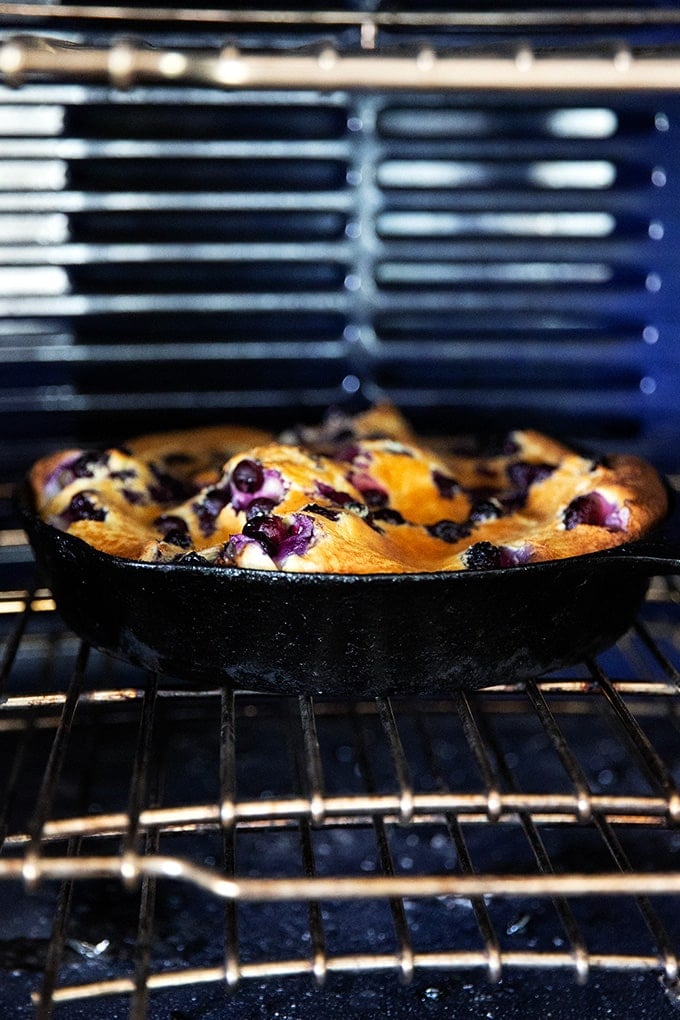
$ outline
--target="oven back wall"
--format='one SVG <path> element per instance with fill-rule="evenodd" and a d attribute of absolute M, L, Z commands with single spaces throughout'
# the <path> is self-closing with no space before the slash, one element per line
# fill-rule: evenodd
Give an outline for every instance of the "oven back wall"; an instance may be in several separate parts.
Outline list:
<path fill-rule="evenodd" d="M 317 417 L 330 404 L 356 405 L 391 398 L 426 432 L 533 425 L 603 448 L 637 450 L 668 470 L 678 466 L 672 439 L 680 424 L 677 320 L 679 264 L 680 103 L 675 96 L 550 94 L 541 96 L 220 91 L 195 87 L 139 86 L 126 93 L 104 86 L 38 83 L 0 89 L 0 481 L 13 481 L 37 455 L 64 445 L 110 443 L 137 432 L 225 420 L 280 426 Z"/>

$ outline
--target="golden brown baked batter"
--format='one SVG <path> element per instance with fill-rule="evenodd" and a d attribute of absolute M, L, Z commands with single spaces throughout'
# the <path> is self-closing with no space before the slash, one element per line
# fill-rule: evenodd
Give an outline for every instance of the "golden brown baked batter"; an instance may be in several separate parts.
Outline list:
<path fill-rule="evenodd" d="M 396 409 L 383 404 L 353 418 L 331 413 L 318 428 L 299 428 L 278 438 L 258 429 L 215 427 L 141 437 L 107 451 L 66 450 L 36 462 L 30 476 L 37 509 L 44 520 L 105 552 L 134 560 L 209 564 L 271 570 L 360 574 L 472 570 L 505 567 L 584 554 L 640 538 L 667 513 L 666 490 L 655 469 L 638 457 L 620 455 L 594 461 L 535 431 L 516 431 L 484 447 L 466 440 L 438 441 L 436 450 L 420 441 Z"/>

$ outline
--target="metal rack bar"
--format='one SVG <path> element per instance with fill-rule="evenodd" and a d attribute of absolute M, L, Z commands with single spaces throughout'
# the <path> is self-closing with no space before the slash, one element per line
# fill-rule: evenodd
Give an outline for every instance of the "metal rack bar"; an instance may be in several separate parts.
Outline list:
<path fill-rule="evenodd" d="M 500 89 L 527 92 L 573 90 L 677 91 L 680 87 L 680 56 L 664 50 L 638 52 L 622 47 L 612 55 L 599 53 L 543 54 L 524 45 L 509 54 L 479 55 L 447 55 L 426 47 L 414 55 L 344 54 L 329 46 L 314 54 L 274 52 L 263 55 L 240 51 L 231 45 L 222 51 L 151 48 L 127 40 L 103 47 L 79 45 L 41 36 L 7 38 L 0 46 L 0 78 L 15 88 L 28 80 L 108 82 L 115 88 L 128 89 L 139 83 L 166 82 L 205 85 L 218 88 L 377 89 L 425 91 Z"/>
<path fill-rule="evenodd" d="M 134 769 L 129 800 L 133 806 L 134 814 L 131 818 L 132 823 L 125 836 L 125 847 L 133 850 L 139 839 L 139 812 L 146 795 L 151 805 L 158 805 L 163 784 L 162 764 L 164 756 L 160 751 L 154 758 L 151 754 L 154 741 L 154 723 L 157 687 L 157 679 L 154 675 L 150 680 L 150 685 L 143 703 L 143 711 L 140 725 L 138 751 L 140 770 Z M 144 1020 L 147 1014 L 149 991 L 148 983 L 151 972 L 151 953 L 157 892 L 157 881 L 155 877 L 145 876 L 140 884 L 139 906 L 134 959 L 134 988 L 130 1005 L 130 1020 Z M 153 856 L 159 854 L 160 830 L 146 832 L 142 841 L 144 856 Z"/>
<path fill-rule="evenodd" d="M 636 900 L 640 912 L 659 949 L 660 957 L 664 967 L 665 978 L 669 982 L 675 982 L 678 978 L 678 958 L 672 947 L 672 942 L 662 922 L 653 908 L 648 896 L 644 895 L 637 895 Z M 612 825 L 604 819 L 597 817 L 595 823 L 617 866 L 623 874 L 630 874 L 633 869 L 626 853 Z"/>
<path fill-rule="evenodd" d="M 463 972 L 478 970 L 484 972 L 487 962 L 482 952 L 419 953 L 414 955 L 414 967 L 419 970 L 440 969 Z M 166 971 L 148 976 L 150 991 L 221 982 L 224 976 L 221 968 L 188 968 L 180 971 Z M 557 952 L 543 954 L 530 951 L 503 953 L 502 960 L 504 969 L 545 970 L 573 970 L 573 959 L 570 954 Z M 121 978 L 80 986 L 66 986 L 56 989 L 53 999 L 54 1004 L 88 998 L 130 994 L 133 988 L 131 979 Z M 334 973 L 362 973 L 392 971 L 398 964 L 394 957 L 388 954 L 331 957 L 328 961 L 328 971 Z M 305 960 L 294 959 L 278 961 L 274 964 L 243 964 L 243 979 L 252 980 L 310 974 L 310 963 Z M 591 960 L 592 967 L 618 972 L 646 970 L 659 970 L 657 957 L 619 954 L 595 954 Z"/>
<path fill-rule="evenodd" d="M 0 696 L 3 693 L 12 668 L 30 616 L 35 588 L 25 593 L 19 593 L 18 606 L 24 605 L 22 611 L 17 614 L 15 623 L 3 649 L 2 658 L 0 662 Z"/>
<path fill-rule="evenodd" d="M 456 704 L 466 738 L 483 779 L 486 790 L 486 809 L 489 821 L 494 822 L 498 820 L 502 813 L 503 799 L 499 779 L 481 732 L 479 719 L 471 699 L 466 693 L 461 693 L 456 698 Z"/>
<path fill-rule="evenodd" d="M 236 832 L 235 823 L 236 775 L 236 760 L 235 701 L 233 693 L 224 689 L 221 693 L 221 710 L 219 764 L 220 822 L 222 833 L 222 851 L 224 874 L 233 877 L 236 872 Z M 240 972 L 237 905 L 233 902 L 226 902 L 224 924 L 224 975 L 228 987 L 235 987 L 239 979 Z"/>
<path fill-rule="evenodd" d="M 58 972 L 62 957 L 66 940 L 66 932 L 72 904 L 74 885 L 73 880 L 67 879 L 62 882 L 58 897 L 40 990 L 36 997 L 37 1001 L 36 1020 L 49 1020 L 52 1012 L 52 1007 L 57 984 Z M 67 849 L 67 853 L 70 857 L 78 854 L 80 845 L 80 840 L 71 840 Z"/>
<path fill-rule="evenodd" d="M 35 5 L 18 1 L 14 3 L 0 3 L 0 16 L 13 16 L 24 19 L 73 20 L 140 21 L 144 22 L 167 21 L 173 24 L 199 24 L 203 22 L 234 25 L 307 25 L 326 26 L 371 24 L 377 26 L 443 28 L 478 27 L 482 28 L 577 27 L 616 25 L 670 25 L 680 23 L 680 12 L 668 7 L 633 6 L 623 7 L 586 7 L 573 10 L 563 7 L 525 10 L 497 8 L 493 10 L 412 10 L 408 12 L 390 11 L 353 11 L 342 9 L 299 9 L 294 5 L 274 11 L 265 9 L 246 9 L 157 5 L 138 6 L 90 4 L 77 5 L 66 3 L 37 10 Z"/>
<path fill-rule="evenodd" d="M 404 902 L 403 894 L 396 893 L 388 897 L 392 922 L 397 941 L 397 956 L 401 978 L 406 982 L 412 979 L 414 968 L 414 954 Z M 409 788 L 406 766 L 393 717 L 391 706 L 383 699 L 377 699 L 381 724 L 385 729 L 400 785 L 400 805 L 403 805 L 403 792 Z M 399 884 L 395 869 L 384 820 L 380 815 L 374 814 L 372 818 L 382 875 L 377 879 Z M 368 749 L 368 745 L 362 719 L 352 712 L 352 720 L 357 738 L 357 763 L 369 792 L 376 793 Z"/>
<path fill-rule="evenodd" d="M 316 726 L 313 701 L 308 697 L 300 697 L 298 701 L 303 734 L 304 750 L 304 768 L 302 772 L 305 778 L 305 784 L 309 797 L 309 810 L 311 819 L 314 824 L 319 824 L 323 821 L 325 810 L 324 783 L 320 749 Z"/>
<path fill-rule="evenodd" d="M 89 653 L 89 646 L 81 642 L 66 698 L 63 704 L 59 725 L 55 732 L 47 764 L 38 796 L 34 813 L 29 826 L 29 842 L 23 862 L 23 871 L 24 879 L 29 886 L 37 879 L 40 868 L 42 832 L 51 809 L 60 773 L 64 763 L 71 729 L 78 705 L 79 696 L 84 680 L 84 675 Z"/>
<path fill-rule="evenodd" d="M 484 943 L 488 960 L 488 979 L 493 983 L 500 980 L 502 971 L 500 943 L 487 906 L 483 897 L 472 897 L 471 904 L 479 931 Z M 445 814 L 446 826 L 455 849 L 458 865 L 462 874 L 467 875 L 474 874 L 475 870 L 460 820 L 456 814 L 450 811 Z M 424 735 L 423 745 L 426 749 L 428 762 L 440 792 L 446 792 L 448 788 L 443 776 L 441 765 L 435 752 L 432 741 L 427 731 L 427 720 L 421 710 L 417 714 L 417 723 Z"/>
<path fill-rule="evenodd" d="M 554 907 L 572 950 L 576 980 L 580 984 L 584 984 L 588 978 L 589 956 L 582 933 L 566 897 L 561 894 L 552 897 Z M 519 821 L 532 853 L 541 876 L 554 876 L 556 873 L 544 842 L 534 821 L 526 812 L 520 812 Z M 477 729 L 496 762 L 498 772 L 506 789 L 516 789 L 515 779 L 500 745 L 485 714 L 477 713 Z M 542 718 L 550 727 L 550 718 L 541 706 Z M 559 734 L 555 734 L 560 751 L 565 754 Z M 570 766 L 575 764 L 569 754 L 566 758 Z M 578 787 L 583 786 L 577 771 L 576 776 Z M 582 802 L 581 791 L 577 796 L 577 804 Z M 540 706 L 540 698 L 535 703 Z"/>
<path fill-rule="evenodd" d="M 154 734 L 154 716 L 158 679 L 156 674 L 149 674 L 149 686 L 144 695 L 136 749 L 131 780 L 127 814 L 128 822 L 121 849 L 122 872 L 128 885 L 133 885 L 137 878 L 133 865 L 128 868 L 127 860 L 134 860 L 139 836 L 139 820 L 141 811 L 148 794 Z"/>
<path fill-rule="evenodd" d="M 664 653 L 652 636 L 648 628 L 642 622 L 637 621 L 634 626 L 636 633 L 643 643 L 646 649 L 652 657 L 661 667 L 665 674 L 676 686 L 680 691 L 680 672 Z"/>
<path fill-rule="evenodd" d="M 667 801 L 669 815 L 674 822 L 680 821 L 680 794 L 671 773 L 638 723 L 630 713 L 619 693 L 614 688 L 602 669 L 598 664 L 592 662 L 590 669 L 622 729 L 627 740 L 633 749 L 651 782 L 662 790 Z"/>
<path fill-rule="evenodd" d="M 348 900 L 366 898 L 385 899 L 407 897 L 455 896 L 469 899 L 475 896 L 524 897 L 564 896 L 677 895 L 680 891 L 680 872 L 663 870 L 655 872 L 635 871 L 628 874 L 591 874 L 564 872 L 552 874 L 390 875 L 302 878 L 228 878 L 210 869 L 176 857 L 160 854 L 154 857 L 137 856 L 134 861 L 139 876 L 149 875 L 187 882 L 225 900 L 288 902 L 315 899 Z M 121 864 L 119 855 L 81 856 L 75 861 L 65 856 L 42 857 L 30 871 L 30 882 L 65 879 L 121 878 Z M 21 858 L 2 861 L 1 878 L 22 879 L 27 868 Z"/>
<path fill-rule="evenodd" d="M 301 746 L 297 738 L 297 723 L 290 704 L 290 722 L 287 735 L 287 744 L 292 751 L 297 786 L 301 793 L 307 792 L 309 800 L 309 813 L 299 819 L 298 825 L 300 840 L 302 871 L 305 877 L 313 881 L 317 873 L 311 825 L 321 825 L 324 816 L 323 771 L 312 698 L 301 696 L 297 700 L 302 740 Z M 327 969 L 326 939 L 320 902 L 315 899 L 309 899 L 307 910 L 310 944 L 310 959 L 313 975 L 318 986 L 325 981 Z"/>
<path fill-rule="evenodd" d="M 326 978 L 328 959 L 321 906 L 318 900 L 311 900 L 308 905 L 309 930 L 310 934 L 310 956 L 313 974 L 317 984 L 322 985 Z M 300 832 L 303 868 L 305 876 L 312 880 L 316 877 L 316 868 L 310 822 L 306 819 L 300 819 Z"/>
<path fill-rule="evenodd" d="M 525 688 L 532 705 L 543 726 L 550 738 L 551 742 L 571 781 L 575 792 L 578 818 L 582 822 L 588 822 L 592 815 L 592 793 L 585 775 L 569 745 L 561 732 L 544 696 L 535 682 L 527 681 Z"/>
<path fill-rule="evenodd" d="M 388 740 L 388 744 L 394 767 L 399 789 L 399 818 L 403 825 L 408 822 L 413 814 L 413 802 L 414 798 L 412 781 L 406 755 L 400 738 L 392 705 L 388 699 L 380 698 L 376 700 L 380 720 Z"/>

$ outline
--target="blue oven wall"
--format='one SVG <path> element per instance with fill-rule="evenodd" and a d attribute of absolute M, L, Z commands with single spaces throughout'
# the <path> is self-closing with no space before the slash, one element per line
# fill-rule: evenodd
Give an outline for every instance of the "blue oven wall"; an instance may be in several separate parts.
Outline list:
<path fill-rule="evenodd" d="M 574 92 L 542 95 L 228 91 L 182 86 L 143 85 L 124 92 L 110 87 L 50 81 L 0 88 L 0 481 L 11 481 L 39 454 L 64 445 L 110 444 L 137 432 L 218 421 L 244 421 L 278 427 L 318 418 L 330 404 L 356 407 L 391 398 L 423 431 L 437 433 L 535 426 L 601 450 L 635 449 L 669 472 L 677 469 L 680 418 L 678 332 L 680 148 L 678 142 L 680 99 L 675 95 Z"/>

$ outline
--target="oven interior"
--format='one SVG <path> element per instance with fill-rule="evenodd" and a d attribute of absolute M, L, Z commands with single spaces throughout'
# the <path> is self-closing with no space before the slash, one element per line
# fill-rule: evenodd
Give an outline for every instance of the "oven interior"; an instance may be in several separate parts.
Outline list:
<path fill-rule="evenodd" d="M 598 450 L 640 452 L 672 477 L 680 470 L 677 331 L 680 270 L 679 14 L 666 5 L 469 6 L 349 2 L 328 8 L 29 4 L 0 4 L 0 632 L 1 880 L 0 1001 L 6 1015 L 206 1018 L 221 1016 L 439 1016 L 606 1016 L 625 1002 L 633 1014 L 671 1015 L 678 1002 L 680 592 L 674 578 L 655 578 L 637 624 L 610 652 L 567 671 L 457 697 L 349 702 L 196 689 L 157 678 L 88 648 L 64 627 L 30 553 L 12 503 L 13 486 L 36 457 L 61 447 L 106 445 L 145 431 L 228 421 L 279 427 L 318 420 L 330 405 L 353 410 L 389 398 L 427 435 L 534 426 Z"/>

